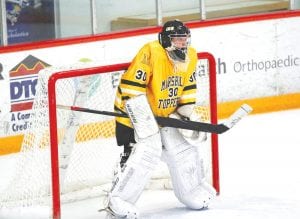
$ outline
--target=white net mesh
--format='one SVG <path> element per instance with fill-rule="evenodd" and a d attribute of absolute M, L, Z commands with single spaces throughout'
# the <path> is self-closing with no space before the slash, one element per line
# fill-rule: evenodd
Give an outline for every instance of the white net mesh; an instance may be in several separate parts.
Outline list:
<path fill-rule="evenodd" d="M 59 143 L 58 147 L 60 156 L 60 176 L 61 202 L 67 202 L 102 195 L 104 190 L 108 190 L 113 176 L 113 171 L 123 148 L 116 146 L 114 117 L 96 114 L 78 112 L 57 108 L 57 122 Z M 49 129 L 48 96 L 47 88 L 49 76 L 56 72 L 67 69 L 63 68 L 48 68 L 39 73 L 37 91 L 31 115 L 30 126 L 24 138 L 21 151 L 15 164 L 15 169 L 6 189 L 0 192 L 0 208 L 39 205 L 51 206 L 51 165 Z M 67 106 L 75 106 L 104 111 L 113 111 L 113 103 L 119 76 L 123 73 L 118 71 L 99 74 L 58 80 L 56 87 L 56 104 Z M 200 79 L 197 86 L 202 86 L 199 90 L 202 99 L 197 100 L 198 104 L 205 105 L 199 108 L 199 112 L 203 115 L 203 121 L 209 121 L 208 109 L 209 105 L 208 96 L 208 68 L 206 62 L 200 61 L 197 74 L 206 71 Z M 149 188 L 171 188 L 170 178 L 165 163 L 160 163 L 149 184 Z M 206 159 L 208 175 L 211 176 L 210 145 L 210 137 L 199 149 Z M 97 63 L 74 65 L 73 69 L 97 66 Z"/>

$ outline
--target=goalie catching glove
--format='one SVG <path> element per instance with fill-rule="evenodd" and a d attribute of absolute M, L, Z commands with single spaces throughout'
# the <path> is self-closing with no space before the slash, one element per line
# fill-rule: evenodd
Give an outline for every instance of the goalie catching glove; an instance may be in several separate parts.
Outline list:
<path fill-rule="evenodd" d="M 188 104 L 190 105 L 185 105 L 178 107 L 177 111 L 176 112 L 171 114 L 170 117 L 171 118 L 193 121 L 198 122 L 203 122 L 201 118 L 201 114 L 197 112 L 197 106 L 193 104 Z M 202 142 L 206 141 L 207 137 L 207 133 L 205 132 L 201 132 L 192 130 L 184 129 L 178 129 L 179 131 L 186 140 L 191 141 L 193 141 L 189 143 L 197 144 L 198 142 Z"/>

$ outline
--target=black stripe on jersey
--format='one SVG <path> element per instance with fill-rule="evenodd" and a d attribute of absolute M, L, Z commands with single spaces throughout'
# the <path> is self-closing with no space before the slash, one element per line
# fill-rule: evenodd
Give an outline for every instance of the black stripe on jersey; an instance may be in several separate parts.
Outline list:
<path fill-rule="evenodd" d="M 118 93 L 121 94 L 122 94 L 122 91 L 119 85 L 118 88 Z"/>
<path fill-rule="evenodd" d="M 122 114 L 128 115 L 126 113 L 126 112 L 123 111 L 115 105 L 114 106 L 114 110 L 120 112 Z"/>
<path fill-rule="evenodd" d="M 197 103 L 195 101 L 191 101 L 193 102 L 181 103 L 182 104 L 178 103 L 178 107 L 185 105 L 193 104 Z"/>
<path fill-rule="evenodd" d="M 194 84 L 195 85 L 190 85 L 183 88 L 183 91 L 189 90 L 196 89 L 196 85 Z"/>
<path fill-rule="evenodd" d="M 128 96 L 123 96 L 121 97 L 122 101 L 125 100 L 127 100 L 131 98 Z"/>
<path fill-rule="evenodd" d="M 121 81 L 121 85 L 122 84 L 130 85 L 143 88 L 146 88 L 146 86 L 147 85 L 136 82 L 128 80 L 122 79 Z"/>

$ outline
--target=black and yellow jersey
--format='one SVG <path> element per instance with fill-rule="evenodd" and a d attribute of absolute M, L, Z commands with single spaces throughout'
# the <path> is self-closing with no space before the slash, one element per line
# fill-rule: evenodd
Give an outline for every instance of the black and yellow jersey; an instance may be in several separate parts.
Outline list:
<path fill-rule="evenodd" d="M 177 107 L 181 105 L 195 103 L 196 93 L 195 71 L 197 63 L 197 54 L 194 48 L 189 47 L 187 56 L 189 61 L 187 66 L 184 68 L 175 68 L 173 62 L 169 60 L 168 56 L 165 50 L 157 40 L 144 45 L 137 54 L 126 72 L 122 76 L 117 91 L 114 107 L 116 111 L 126 112 L 124 103 L 127 99 L 140 94 L 146 94 L 148 101 L 155 116 L 167 117 L 174 112 Z M 127 126 L 131 127 L 130 120 L 126 118 L 116 117 L 117 122 L 121 123 Z"/>

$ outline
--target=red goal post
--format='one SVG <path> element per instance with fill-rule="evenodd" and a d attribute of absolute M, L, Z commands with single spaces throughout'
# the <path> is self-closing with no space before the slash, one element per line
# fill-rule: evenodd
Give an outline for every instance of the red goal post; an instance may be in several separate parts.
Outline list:
<path fill-rule="evenodd" d="M 78 77 L 91 75 L 98 74 L 104 74 L 108 72 L 121 71 L 127 69 L 130 63 L 124 63 L 120 64 L 117 64 L 95 67 L 57 72 L 51 75 L 48 81 L 48 89 L 49 111 L 50 140 L 51 160 L 52 186 L 52 209 L 53 218 L 57 219 L 60 218 L 61 213 L 60 192 L 60 180 L 59 165 L 58 144 L 59 140 L 57 122 L 57 116 L 56 85 L 58 81 L 62 79 Z M 217 100 L 216 77 L 216 65 L 215 60 L 212 54 L 205 52 L 201 52 L 203 53 L 198 53 L 198 59 L 204 59 L 208 60 L 209 70 L 209 94 L 210 122 L 213 124 L 217 124 Z M 212 183 L 215 188 L 219 193 L 219 179 L 218 146 L 218 138 L 217 134 L 211 134 L 211 150 L 212 159 L 211 157 L 212 165 Z"/>

